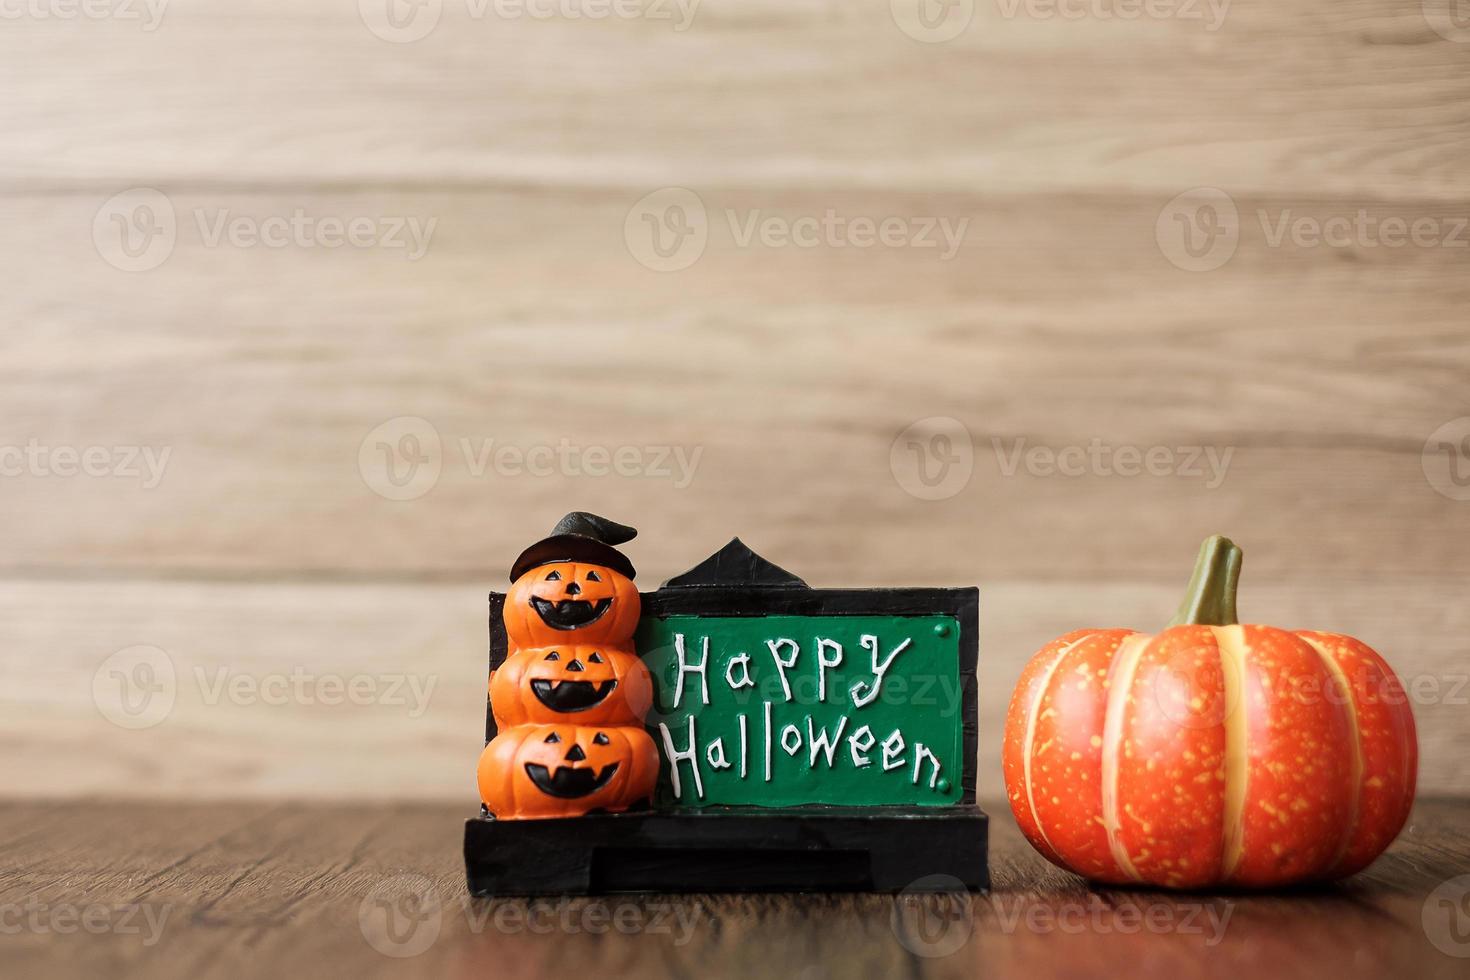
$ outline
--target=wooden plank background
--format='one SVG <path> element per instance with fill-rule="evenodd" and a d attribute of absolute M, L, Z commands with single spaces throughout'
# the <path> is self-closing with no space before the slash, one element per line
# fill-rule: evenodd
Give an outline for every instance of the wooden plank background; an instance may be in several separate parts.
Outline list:
<path fill-rule="evenodd" d="M 999 717 L 1024 658 L 1051 637 L 1079 625 L 1154 627 L 1169 617 L 1200 538 L 1226 531 L 1247 549 L 1243 614 L 1254 621 L 1351 632 L 1382 650 L 1416 690 L 1425 788 L 1463 793 L 1470 770 L 1470 614 L 1464 601 L 1470 506 L 1429 439 L 1470 414 L 1470 33 L 1441 32 L 1450 7 L 1435 0 L 1235 0 L 1217 30 L 1194 18 L 1045 18 L 985 1 L 953 41 L 926 44 L 903 33 L 886 2 L 703 0 L 686 31 L 654 19 L 482 18 L 447 0 L 436 29 L 416 44 L 380 40 L 352 4 L 173 0 L 153 31 L 133 20 L 19 16 L 0 33 L 0 447 L 168 453 L 162 476 L 64 476 L 41 464 L 1 477 L 0 749 L 15 762 L 0 794 L 471 799 L 483 691 L 484 601 L 515 553 L 569 509 L 594 509 L 644 530 L 631 548 L 645 589 L 695 563 L 734 534 L 817 585 L 981 585 L 981 793 L 997 797 Z M 435 222 L 427 250 L 212 245 L 207 230 L 221 215 L 258 221 L 295 215 Z M 754 216 L 790 220 L 836 216 L 967 222 L 960 249 L 742 244 L 737 229 Z M 1093 446 L 1230 452 L 1223 478 L 1010 469 L 1013 449 Z M 690 478 L 478 470 L 474 449 L 635 446 L 645 470 L 666 450 L 697 461 Z M 177 685 L 167 717 L 144 731 L 118 728 L 95 703 L 98 671 L 137 664 L 139 644 L 164 650 Z M 640 264 L 639 201 L 685 187 L 702 206 L 709 244 L 687 269 L 660 272 Z M 1234 256 L 1213 271 L 1183 270 L 1170 201 L 1200 186 L 1222 190 L 1239 214 Z M 952 496 L 920 500 L 899 433 L 933 417 L 953 418 L 974 470 Z M 176 244 L 156 269 L 122 271 L 108 215 L 156 188 L 175 217 Z M 439 441 L 437 484 L 413 500 L 387 500 L 374 446 L 410 432 L 401 418 L 424 418 Z M 1354 218 L 1432 228 L 1436 246 L 1272 240 L 1280 220 Z M 278 704 L 213 690 L 298 676 L 312 693 Z M 368 704 L 321 704 L 322 678 L 376 684 Z M 414 704 L 388 703 L 395 678 L 428 693 Z"/>

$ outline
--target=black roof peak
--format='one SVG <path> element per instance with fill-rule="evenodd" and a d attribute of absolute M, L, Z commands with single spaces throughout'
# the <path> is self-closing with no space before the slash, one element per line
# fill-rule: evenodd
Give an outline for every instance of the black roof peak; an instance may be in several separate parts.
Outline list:
<path fill-rule="evenodd" d="M 664 588 L 752 586 L 766 588 L 808 588 L 807 584 L 795 575 L 757 554 L 736 537 L 712 555 L 689 570 L 662 583 Z"/>

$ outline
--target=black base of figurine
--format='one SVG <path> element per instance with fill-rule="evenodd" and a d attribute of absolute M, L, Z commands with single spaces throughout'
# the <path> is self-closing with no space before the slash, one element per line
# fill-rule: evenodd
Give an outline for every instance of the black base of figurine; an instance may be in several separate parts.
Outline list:
<path fill-rule="evenodd" d="M 592 814 L 573 818 L 501 821 L 485 817 L 467 820 L 464 846 L 469 888 L 474 896 L 586 895 L 639 892 L 816 892 L 845 891 L 893 893 L 909 890 L 988 890 L 987 838 L 988 816 L 976 806 L 944 808 L 900 807 L 709 810 L 677 813 Z"/>

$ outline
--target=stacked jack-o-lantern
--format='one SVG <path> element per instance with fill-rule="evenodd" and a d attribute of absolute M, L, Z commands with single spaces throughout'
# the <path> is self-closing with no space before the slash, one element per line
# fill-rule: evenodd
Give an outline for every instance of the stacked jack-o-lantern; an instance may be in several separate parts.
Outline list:
<path fill-rule="evenodd" d="M 648 805 L 658 773 L 658 753 L 642 722 L 652 702 L 652 678 L 632 644 L 641 608 L 632 564 L 614 547 L 634 537 L 636 530 L 581 512 L 566 515 L 549 537 L 531 546 L 515 561 L 502 615 L 509 649 L 505 662 L 490 675 L 489 696 L 498 732 L 482 751 L 477 774 L 482 803 L 498 819 L 573 817 L 596 811 L 619 812 Z"/>

